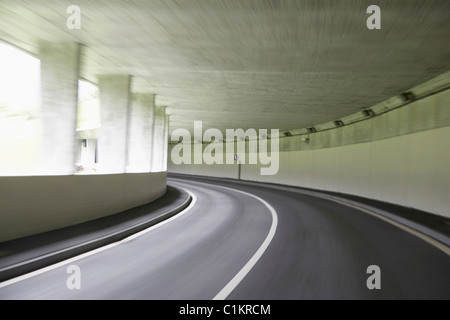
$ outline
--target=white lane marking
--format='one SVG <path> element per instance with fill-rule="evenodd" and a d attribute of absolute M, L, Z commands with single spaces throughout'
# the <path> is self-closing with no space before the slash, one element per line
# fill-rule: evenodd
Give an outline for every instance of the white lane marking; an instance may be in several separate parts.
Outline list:
<path fill-rule="evenodd" d="M 288 188 L 275 188 L 281 190 L 289 190 L 289 191 L 330 201 L 349 207 L 356 209 L 379 219 L 384 221 L 413 235 L 417 237 L 438 249 L 450 256 L 450 247 L 449 247 L 437 240 L 415 229 L 394 220 L 381 214 L 362 207 L 339 200 L 323 195 L 308 192 L 304 192 L 286 187 Z"/>
<path fill-rule="evenodd" d="M 121 240 L 104 246 L 87 252 L 52 265 L 43 268 L 11 279 L 5 281 L 0 283 L 0 288 L 5 287 L 41 274 L 55 269 L 78 260 L 82 259 L 107 250 L 132 240 L 164 225 L 180 217 L 189 211 L 194 206 L 197 201 L 197 198 L 195 194 L 184 188 L 181 189 L 185 190 L 192 198 L 192 200 L 189 206 L 187 207 L 179 213 L 171 217 L 170 218 L 150 227 Z"/>
<path fill-rule="evenodd" d="M 268 208 L 271 213 L 272 217 L 272 224 L 268 234 L 264 241 L 256 252 L 248 262 L 222 290 L 212 299 L 214 300 L 224 300 L 237 286 L 245 277 L 258 261 L 264 253 L 271 242 L 275 234 L 278 222 L 278 218 L 276 210 L 267 202 L 263 199 L 255 195 L 239 190 L 221 186 L 219 187 L 227 189 L 237 192 L 250 196 L 256 199 L 262 203 Z"/>
<path fill-rule="evenodd" d="M 444 244 L 427 235 L 407 226 L 380 214 L 369 210 L 364 208 L 359 207 L 355 205 L 343 202 L 339 200 L 329 199 L 330 200 L 343 205 L 356 209 L 375 217 L 380 219 L 405 231 L 419 238 L 440 250 L 446 254 L 450 256 L 450 248 Z"/>

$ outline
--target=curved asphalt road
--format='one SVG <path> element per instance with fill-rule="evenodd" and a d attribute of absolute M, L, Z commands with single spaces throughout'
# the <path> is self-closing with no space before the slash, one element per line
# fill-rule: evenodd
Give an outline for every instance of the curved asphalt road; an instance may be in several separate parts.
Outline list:
<path fill-rule="evenodd" d="M 170 178 L 171 185 L 185 188 L 195 195 L 196 201 L 192 206 L 174 219 L 137 237 L 59 265 L 39 274 L 6 286 L 0 285 L 0 299 L 210 299 L 216 298 L 240 299 L 450 299 L 450 256 L 424 241 L 392 225 L 363 212 L 322 199 L 265 186 L 248 185 L 227 181 L 214 182 L 210 180 Z M 81 269 L 81 290 L 69 290 L 65 284 L 68 278 L 67 267 L 75 264 Z M 381 268 L 381 290 L 369 290 L 365 284 L 369 275 L 366 271 L 371 264 Z M 232 286 L 228 293 L 225 289 L 231 282 Z M 270 207 L 276 211 L 275 216 Z"/>

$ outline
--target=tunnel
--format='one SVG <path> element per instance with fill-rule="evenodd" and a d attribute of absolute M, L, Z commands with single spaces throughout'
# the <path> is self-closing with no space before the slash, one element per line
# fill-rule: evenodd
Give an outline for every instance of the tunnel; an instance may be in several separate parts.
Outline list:
<path fill-rule="evenodd" d="M 173 316 L 275 315 L 275 301 L 322 300 L 450 300 L 450 147 L 450 2 L 441 0 L 341 0 L 170 0 L 130 1 L 1 0 L 0 11 L 0 300 L 170 300 Z M 230 305 L 230 300 L 253 302 Z M 182 303 L 193 300 L 203 305 Z"/>

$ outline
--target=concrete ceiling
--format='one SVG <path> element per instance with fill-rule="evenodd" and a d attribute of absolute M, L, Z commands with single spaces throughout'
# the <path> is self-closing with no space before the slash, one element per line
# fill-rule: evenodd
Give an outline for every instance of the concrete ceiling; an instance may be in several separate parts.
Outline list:
<path fill-rule="evenodd" d="M 37 54 L 38 41 L 76 41 L 84 44 L 81 76 L 95 82 L 97 74 L 129 74 L 133 76 L 132 91 L 155 93 L 157 105 L 166 105 L 171 116 L 171 130 L 180 127 L 191 128 L 194 120 L 203 120 L 204 127 L 229 128 L 276 128 L 284 130 L 306 127 L 340 118 L 385 100 L 432 78 L 450 69 L 450 1 L 406 1 L 402 0 L 370 1 L 305 0 L 301 1 L 277 0 L 155 0 L 142 1 L 44 0 L 34 1 L 0 0 L 0 39 Z M 370 30 L 366 28 L 367 6 L 377 4 L 381 9 L 381 30 Z M 66 26 L 67 6 L 77 4 L 81 10 L 81 30 L 69 30 Z"/>

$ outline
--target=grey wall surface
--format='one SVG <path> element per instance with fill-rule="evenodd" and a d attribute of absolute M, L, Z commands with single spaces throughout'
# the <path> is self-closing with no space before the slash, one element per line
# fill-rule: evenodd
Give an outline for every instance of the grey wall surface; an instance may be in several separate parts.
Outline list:
<path fill-rule="evenodd" d="M 0 242 L 42 232 L 48 231 L 91 220 L 123 211 L 152 201 L 162 196 L 166 190 L 166 172 L 158 173 L 138 173 L 99 175 L 36 176 L 0 177 L 0 200 L 1 206 L 0 217 L 1 221 L 0 228 Z"/>

